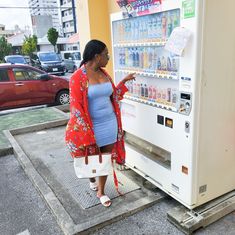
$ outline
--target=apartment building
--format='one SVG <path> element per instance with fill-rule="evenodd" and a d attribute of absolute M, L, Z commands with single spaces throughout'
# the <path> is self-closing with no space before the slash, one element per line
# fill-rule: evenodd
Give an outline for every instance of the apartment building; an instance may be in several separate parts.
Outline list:
<path fill-rule="evenodd" d="M 77 25 L 75 9 L 76 8 L 75 4 L 75 0 L 59 0 L 60 2 L 61 12 L 62 22 L 64 37 L 69 37 L 76 33 L 77 33 Z"/>

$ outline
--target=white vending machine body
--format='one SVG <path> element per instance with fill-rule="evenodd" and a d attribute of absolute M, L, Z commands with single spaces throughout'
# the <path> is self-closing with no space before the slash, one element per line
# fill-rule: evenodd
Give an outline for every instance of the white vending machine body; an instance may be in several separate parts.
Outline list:
<path fill-rule="evenodd" d="M 126 164 L 135 171 L 189 208 L 193 208 L 235 189 L 235 78 L 235 71 L 234 67 L 235 55 L 232 51 L 235 47 L 235 30 L 232 24 L 232 10 L 235 6 L 235 2 L 228 0 L 220 7 L 211 0 L 198 0 L 192 1 L 195 5 L 194 14 L 188 17 L 184 4 L 189 1 L 175 0 L 162 1 L 161 12 L 124 19 L 121 13 L 112 14 L 111 19 L 115 82 L 118 83 L 127 73 L 136 72 L 136 81 L 127 84 L 129 90 L 121 104 L 123 128 L 126 133 Z M 189 30 L 191 35 L 182 55 L 177 55 L 165 50 L 164 46 L 175 27 L 179 27 Z"/>

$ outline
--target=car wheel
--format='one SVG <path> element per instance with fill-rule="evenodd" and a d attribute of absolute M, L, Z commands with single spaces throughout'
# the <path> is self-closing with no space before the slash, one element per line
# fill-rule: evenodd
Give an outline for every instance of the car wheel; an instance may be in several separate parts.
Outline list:
<path fill-rule="evenodd" d="M 73 68 L 73 72 L 72 70 L 73 74 L 76 70 L 77 69 L 75 65 Z"/>
<path fill-rule="evenodd" d="M 56 99 L 56 104 L 58 105 L 62 105 L 69 104 L 69 92 L 68 90 L 65 90 L 61 91 L 57 94 Z"/>

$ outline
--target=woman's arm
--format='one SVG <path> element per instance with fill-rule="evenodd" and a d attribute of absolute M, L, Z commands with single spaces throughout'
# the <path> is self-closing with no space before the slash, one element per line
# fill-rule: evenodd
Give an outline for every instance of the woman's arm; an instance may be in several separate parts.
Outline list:
<path fill-rule="evenodd" d="M 77 138 L 73 140 L 77 142 L 77 143 L 81 143 L 84 147 L 96 143 L 93 131 L 92 132 L 91 127 L 88 120 L 89 120 L 88 113 L 85 112 L 84 105 L 84 99 L 83 95 L 85 87 L 82 83 L 81 79 L 79 79 L 80 73 L 76 73 L 71 77 L 70 82 L 70 113 L 71 117 L 70 119 L 70 123 L 72 130 L 74 133 L 74 138 Z"/>
<path fill-rule="evenodd" d="M 135 80 L 135 73 L 130 73 L 132 74 L 129 74 L 120 81 L 116 88 L 117 89 L 116 91 L 118 100 L 124 99 L 123 98 L 124 94 L 128 91 L 128 89 L 125 84 L 128 81 Z"/>

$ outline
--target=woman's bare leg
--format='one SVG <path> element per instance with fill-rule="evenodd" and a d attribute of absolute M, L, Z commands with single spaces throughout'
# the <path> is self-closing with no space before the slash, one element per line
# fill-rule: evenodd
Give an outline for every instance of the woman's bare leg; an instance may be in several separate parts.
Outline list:
<path fill-rule="evenodd" d="M 97 195 L 99 198 L 104 195 L 105 195 L 104 188 L 105 190 L 105 185 L 107 178 L 107 176 L 99 176 L 98 190 Z M 100 148 L 101 152 L 101 153 L 105 153 L 110 152 L 111 154 L 114 144 L 109 144 L 111 145 L 104 146 Z M 110 202 L 107 202 L 107 204 L 110 204 Z"/>

